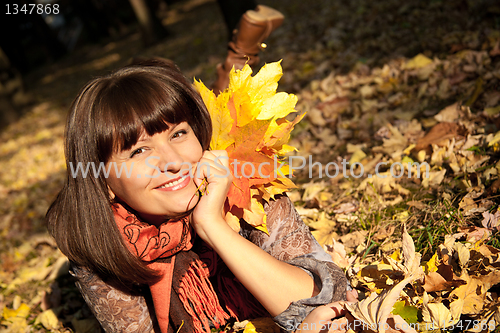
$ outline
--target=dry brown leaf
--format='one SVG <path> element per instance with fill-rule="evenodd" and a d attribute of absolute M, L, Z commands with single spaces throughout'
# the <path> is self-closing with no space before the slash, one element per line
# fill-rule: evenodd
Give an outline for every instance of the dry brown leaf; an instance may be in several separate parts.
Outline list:
<path fill-rule="evenodd" d="M 458 256 L 460 266 L 464 268 L 467 264 L 470 258 L 470 250 L 463 244 L 458 242 L 454 244 L 454 248 Z"/>
<path fill-rule="evenodd" d="M 422 182 L 422 186 L 425 188 L 436 186 L 441 184 L 443 181 L 447 170 L 443 168 L 444 169 L 442 169 L 438 171 L 430 171 L 429 173 L 429 177 L 425 177 L 425 175 L 424 174 L 424 178 Z"/>
<path fill-rule="evenodd" d="M 500 228 L 500 210 L 497 210 L 494 214 L 487 212 L 483 212 L 483 218 L 482 222 L 481 222 L 484 227 L 485 228 L 493 230 L 499 230 Z"/>
<path fill-rule="evenodd" d="M 347 252 L 352 252 L 358 245 L 363 244 L 365 243 L 367 235 L 368 235 L 368 231 L 364 230 L 357 230 L 359 231 L 352 232 L 347 234 L 340 237 L 340 240 L 345 247 Z"/>
<path fill-rule="evenodd" d="M 315 230 L 310 231 L 320 245 L 331 244 L 335 238 L 339 238 L 335 230 L 336 222 L 329 218 L 323 210 L 318 216 L 317 220 L 308 223 L 309 226 Z"/>
<path fill-rule="evenodd" d="M 333 212 L 337 214 L 346 213 L 351 213 L 357 211 L 359 208 L 359 202 L 355 200 L 350 202 L 339 204 L 341 205 L 336 206 Z"/>
<path fill-rule="evenodd" d="M 459 209 L 461 209 L 466 217 L 467 216 L 474 214 L 478 208 L 478 206 L 473 199 L 466 196 L 459 202 Z"/>
<path fill-rule="evenodd" d="M 420 53 L 413 58 L 407 61 L 405 65 L 403 67 L 406 69 L 416 69 L 423 68 L 427 66 L 432 64 L 433 62 L 432 60 L 421 53 Z"/>
<path fill-rule="evenodd" d="M 475 227 L 476 226 L 471 226 L 469 227 L 464 227 L 458 228 L 458 233 L 457 233 L 453 235 L 456 239 L 460 239 L 465 236 L 465 240 L 469 242 L 475 242 L 484 239 L 488 239 L 492 233 L 488 230 L 490 229 Z"/>
<path fill-rule="evenodd" d="M 304 193 L 302 197 L 302 200 L 306 202 L 315 198 L 316 198 L 319 193 L 325 189 L 326 185 L 327 184 L 323 181 L 315 183 L 313 182 L 303 185 L 304 190 L 305 189 Z"/>
<path fill-rule="evenodd" d="M 392 236 L 396 228 L 395 225 L 389 225 L 385 227 L 380 227 L 376 234 L 373 236 L 374 240 L 388 240 L 390 236 Z"/>
<path fill-rule="evenodd" d="M 351 315 L 365 323 L 369 327 L 374 327 L 378 328 L 378 332 L 383 333 L 387 331 L 384 328 L 384 323 L 386 323 L 394 304 L 398 299 L 403 288 L 415 278 L 414 276 L 410 276 L 400 282 L 390 290 L 386 289 L 379 295 L 374 292 L 371 293 L 369 297 L 359 302 L 353 304 L 347 303 L 346 306 Z"/>
<path fill-rule="evenodd" d="M 449 327 L 454 325 L 458 322 L 460 317 L 453 317 L 451 312 L 442 302 L 436 303 L 429 303 L 429 296 L 425 291 L 423 297 L 423 302 L 422 315 L 425 322 L 431 325 L 435 328 L 444 328 Z"/>
<path fill-rule="evenodd" d="M 322 111 L 325 117 L 329 121 L 336 119 L 338 114 L 343 112 L 349 107 L 351 103 L 348 97 L 337 97 L 336 98 L 330 99 L 316 105 L 316 108 Z"/>
<path fill-rule="evenodd" d="M 348 260 L 346 251 L 344 246 L 342 243 L 338 242 L 334 239 L 333 240 L 333 245 L 324 244 L 324 248 L 326 253 L 330 254 L 334 263 L 338 265 L 340 267 L 344 269 L 348 267 L 350 265 L 350 261 Z"/>
<path fill-rule="evenodd" d="M 406 195 L 410 194 L 410 191 L 404 188 L 399 184 L 397 179 L 391 176 L 390 172 L 384 172 L 369 178 L 364 179 L 357 188 L 358 191 L 365 191 L 368 193 L 373 193 L 374 189 L 378 194 L 383 194 L 395 191 L 402 195 Z M 387 202 L 380 197 L 380 203 Z M 393 204 L 400 203 L 397 202 Z"/>
<path fill-rule="evenodd" d="M 500 283 L 500 275 L 497 270 L 486 275 L 482 275 L 481 277 L 481 281 L 483 284 L 483 292 L 485 293 L 493 286 Z"/>
<path fill-rule="evenodd" d="M 40 323 L 47 329 L 50 330 L 54 330 L 58 328 L 60 326 L 59 321 L 56 314 L 54 312 L 52 308 L 41 313 L 36 319 L 35 324 Z"/>
<path fill-rule="evenodd" d="M 444 263 L 440 263 L 442 264 L 437 265 L 437 272 L 431 272 L 425 276 L 424 285 L 423 284 L 424 289 L 428 292 L 442 291 L 446 290 L 450 290 L 461 285 L 465 284 L 467 283 L 463 280 L 458 279 L 453 272 L 453 267 Z"/>
<path fill-rule="evenodd" d="M 485 257 L 487 258 L 490 264 L 496 263 L 500 262 L 500 250 L 489 245 L 483 244 L 481 244 L 477 250 L 480 253 Z"/>
<path fill-rule="evenodd" d="M 460 115 L 459 110 L 459 106 L 458 102 L 448 106 L 442 110 L 436 115 L 434 117 L 437 121 L 442 122 L 447 122 L 452 123 L 456 121 L 459 117 Z"/>
<path fill-rule="evenodd" d="M 405 276 L 409 276 L 413 274 L 420 266 L 421 255 L 419 253 L 415 253 L 415 248 L 414 243 L 411 237 L 408 233 L 406 229 L 406 224 L 403 224 L 402 241 L 402 246 L 403 262 L 405 269 L 406 267 L 406 272 Z"/>
<path fill-rule="evenodd" d="M 325 144 L 325 146 L 330 147 L 334 146 L 338 141 L 338 139 L 334 132 L 330 129 L 330 128 L 326 127 L 321 129 L 322 130 L 317 132 L 315 131 L 313 132 L 314 136 L 319 140 Z"/>
<path fill-rule="evenodd" d="M 374 147 L 371 149 L 375 152 L 383 152 L 389 155 L 400 155 L 403 151 L 408 145 L 408 140 L 400 132 L 397 127 L 392 126 L 391 124 L 386 124 L 387 127 L 391 133 L 390 137 L 387 139 L 383 139 L 383 145 L 378 147 Z"/>
<path fill-rule="evenodd" d="M 444 141 L 454 138 L 459 138 L 464 135 L 464 131 L 459 125 L 455 123 L 445 122 L 441 122 L 432 127 L 430 131 L 422 138 L 418 140 L 416 145 L 412 152 L 416 153 L 424 149 L 429 156 L 432 152 L 431 147 L 432 143 L 433 144 L 441 145 Z"/>
<path fill-rule="evenodd" d="M 481 278 L 469 277 L 469 275 L 465 273 L 460 278 L 466 282 L 466 284 L 458 287 L 450 293 L 450 298 L 454 297 L 454 296 L 463 301 L 463 305 L 460 314 L 470 314 L 472 315 L 479 314 L 483 308 L 485 297 L 485 292 L 482 291 L 484 287 L 483 282 Z"/>
<path fill-rule="evenodd" d="M 322 127 L 326 125 L 327 123 L 323 116 L 322 112 L 320 110 L 312 108 L 307 114 L 307 117 L 310 122 L 314 125 Z"/>

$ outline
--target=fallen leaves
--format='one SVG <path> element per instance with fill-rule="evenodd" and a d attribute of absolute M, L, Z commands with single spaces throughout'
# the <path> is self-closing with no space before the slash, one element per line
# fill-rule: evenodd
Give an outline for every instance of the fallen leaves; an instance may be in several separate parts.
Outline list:
<path fill-rule="evenodd" d="M 463 133 L 463 131 L 457 123 L 449 122 L 440 122 L 431 128 L 431 130 L 422 138 L 418 140 L 414 150 L 416 153 L 422 150 L 426 151 L 429 156 L 432 152 L 432 145 L 434 144 L 438 145 L 446 144 L 448 140 L 455 138 L 459 138 L 461 133 Z M 454 104 L 451 108 L 455 108 Z"/>
<path fill-rule="evenodd" d="M 43 325 L 46 329 L 51 330 L 56 329 L 61 326 L 56 314 L 54 313 L 53 309 L 50 309 L 43 312 L 39 315 L 37 317 L 35 321 L 35 325 L 39 323 Z"/>
<path fill-rule="evenodd" d="M 361 65 L 346 75 L 331 75 L 301 95 L 307 108 L 322 111 L 318 106 L 339 96 L 349 100 L 330 124 L 325 113 L 316 112 L 314 121 L 294 138 L 302 157 L 310 153 L 324 163 L 345 160 L 347 173 L 340 177 L 326 180 L 315 173 L 316 183 L 323 182 L 332 189 L 331 205 L 317 205 L 327 212 L 328 219 L 322 225 L 318 216 L 304 219 L 325 246 L 335 262 L 346 268 L 352 285 L 370 296 L 358 307 L 359 317 L 373 324 L 379 320 L 383 295 L 403 281 L 409 270 L 403 258 L 415 253 L 389 231 L 384 238 L 384 229 L 396 222 L 407 222 L 425 257 L 422 265 L 426 277 L 402 288 L 397 309 L 420 326 L 420 331 L 452 329 L 471 319 L 487 325 L 489 332 L 500 325 L 495 314 L 498 309 L 498 258 L 485 243 L 498 245 L 498 188 L 500 137 L 497 109 L 500 98 L 492 84 L 496 79 L 498 65 L 486 50 L 476 51 L 464 50 L 444 58 L 430 57 L 420 54 L 413 58 L 390 61 L 380 69 Z M 328 156 L 319 156 L 310 144 L 300 144 L 307 138 L 321 140 L 315 134 L 323 128 L 335 129 L 338 137 Z M 354 238 L 360 227 L 368 232 L 361 244 L 346 246 L 346 230 Z M 352 173 L 354 163 L 363 165 L 364 175 L 358 179 Z M 360 204 L 351 211 L 348 203 L 354 199 Z M 464 325 L 459 331 L 481 331 Z M 436 203 L 444 209 L 436 213 Z M 404 308 L 413 315 L 405 314 Z"/>
<path fill-rule="evenodd" d="M 401 265 L 398 261 L 388 258 L 391 267 L 395 270 L 403 273 L 404 279 L 391 287 L 383 289 L 381 293 L 372 292 L 369 297 L 353 304 L 347 303 L 346 307 L 352 316 L 361 321 L 368 327 L 375 327 L 377 331 L 383 333 L 388 331 L 386 324 L 394 305 L 399 298 L 401 293 L 407 284 L 422 278 L 423 274 L 423 270 L 420 266 L 420 255 L 416 253 L 413 241 L 407 232 L 403 229 L 403 236 L 402 251 L 403 261 Z"/>
<path fill-rule="evenodd" d="M 419 328 L 416 331 L 423 332 L 429 328 L 436 329 L 452 329 L 469 320 L 481 323 L 491 331 L 500 324 L 495 318 L 495 312 L 498 307 L 497 294 L 491 288 L 500 283 L 499 254 L 499 250 L 484 244 L 482 240 L 462 243 L 457 241 L 461 236 L 449 237 L 446 243 L 441 245 L 439 251 L 428 261 L 421 265 L 419 254 L 415 252 L 413 242 L 409 234 L 403 231 L 401 255 L 397 250 L 391 257 L 384 257 L 382 262 L 376 262 L 363 266 L 359 262 L 348 268 L 349 276 L 357 289 L 364 285 L 369 291 L 370 296 L 352 305 L 347 303 L 346 307 L 355 318 L 361 321 L 374 332 L 390 332 L 395 327 L 388 324 L 388 312 L 401 316 L 402 324 L 406 323 L 405 327 Z"/>
<path fill-rule="evenodd" d="M 3 309 L 1 325 L 8 326 L 9 328 L 9 332 L 16 333 L 24 333 L 28 326 L 28 324 L 26 320 L 30 312 L 30 307 L 26 304 L 23 303 L 14 309 L 9 309 L 5 306 Z"/>
<path fill-rule="evenodd" d="M 500 211 L 498 210 L 493 214 L 487 211 L 483 212 L 482 217 L 483 215 L 483 219 L 481 223 L 484 227 L 485 228 L 491 231 L 496 231 L 500 230 Z"/>
<path fill-rule="evenodd" d="M 498 244 L 498 196 L 500 189 L 498 154 L 500 150 L 500 95 L 498 91 L 500 34 L 492 23 L 499 8 L 495 1 L 461 1 L 443 1 L 380 1 L 351 1 L 324 6 L 323 2 L 292 2 L 285 7 L 298 17 L 288 29 L 279 30 L 265 57 L 284 58 L 285 73 L 280 82 L 286 91 L 295 91 L 299 100 L 295 109 L 308 112 L 306 118 L 296 126 L 291 145 L 298 147 L 300 156 L 313 156 L 313 160 L 325 164 L 334 161 L 341 166 L 339 177 L 318 179 L 318 167 L 313 170 L 312 179 L 298 171 L 295 178 L 298 186 L 290 196 L 307 222 L 336 262 L 350 272 L 351 283 L 362 293 L 376 293 L 392 288 L 404 278 L 400 232 L 389 229 L 406 221 L 417 247 L 424 255 L 425 283 L 406 285 L 391 314 L 401 316 L 408 323 L 420 323 L 421 330 L 432 331 L 433 324 L 423 321 L 423 291 L 427 292 L 427 320 L 454 319 L 464 306 L 470 312 L 481 309 L 475 303 L 480 299 L 483 303 L 480 313 L 462 315 L 454 330 L 475 332 L 472 323 L 477 319 L 490 332 L 500 324 L 499 285 L 488 287 L 496 281 L 499 264 Z M 22 303 L 29 305 L 30 313 L 19 321 L 33 331 L 50 331 L 40 322 L 34 328 L 34 323 L 43 310 L 53 309 L 56 315 L 62 287 L 50 286 L 55 270 L 42 279 L 59 258 L 54 248 L 39 244 L 23 235 L 43 231 L 42 221 L 47 207 L 61 185 L 63 170 L 62 143 L 64 111 L 53 112 L 56 104 L 69 104 L 56 98 L 63 89 L 51 89 L 47 83 L 40 95 L 52 102 L 39 104 L 17 123 L 2 132 L 0 142 L 0 235 L 1 239 L 0 310 L 17 311 Z M 406 167 L 402 177 L 356 179 L 349 175 L 349 167 L 357 161 L 363 165 L 365 173 L 374 175 L 378 162 L 387 163 L 378 169 L 382 177 L 408 162 L 428 162 L 430 179 L 416 175 L 417 167 L 413 165 L 411 178 Z M 83 316 L 81 302 L 62 322 L 77 332 L 97 330 L 99 326 L 89 313 Z M 221 114 L 213 126 L 221 134 L 230 131 L 227 115 Z M 216 149 L 225 149 L 233 143 L 228 137 L 220 136 L 213 141 L 224 143 Z M 347 178 L 343 175 L 340 161 L 347 160 Z M 11 329 L 11 323 L 2 318 L 1 329 Z M 64 77 L 63 88 L 72 81 Z M 62 295 L 64 303 L 73 298 Z M 200 66 L 191 73 L 198 75 Z M 19 243 L 31 245 L 20 248 Z"/>

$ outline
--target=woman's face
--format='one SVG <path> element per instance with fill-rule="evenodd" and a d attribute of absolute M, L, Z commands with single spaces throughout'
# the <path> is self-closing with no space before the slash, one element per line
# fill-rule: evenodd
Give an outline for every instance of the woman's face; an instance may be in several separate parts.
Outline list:
<path fill-rule="evenodd" d="M 193 208 L 198 203 L 197 188 L 191 176 L 196 176 L 196 165 L 202 156 L 203 150 L 200 143 L 187 122 L 182 122 L 178 124 L 169 124 L 169 129 L 151 136 L 144 133 L 132 148 L 113 154 L 106 166 L 108 171 L 111 168 L 107 182 L 112 194 L 136 211 L 147 222 L 158 225 L 164 222 L 165 218 L 177 216 Z"/>

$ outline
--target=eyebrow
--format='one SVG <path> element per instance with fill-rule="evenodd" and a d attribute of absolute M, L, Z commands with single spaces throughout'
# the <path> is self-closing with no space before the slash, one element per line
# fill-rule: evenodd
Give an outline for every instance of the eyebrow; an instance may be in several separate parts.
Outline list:
<path fill-rule="evenodd" d="M 136 145 L 140 143 L 142 143 L 148 141 L 148 139 L 145 139 L 144 138 L 146 135 L 142 134 L 141 135 L 141 136 L 137 141 L 131 148 Z M 175 124 L 170 124 L 166 130 L 167 131 L 172 131 L 179 126 L 182 122 Z M 147 135 L 147 136 L 148 138 L 151 136 Z"/>

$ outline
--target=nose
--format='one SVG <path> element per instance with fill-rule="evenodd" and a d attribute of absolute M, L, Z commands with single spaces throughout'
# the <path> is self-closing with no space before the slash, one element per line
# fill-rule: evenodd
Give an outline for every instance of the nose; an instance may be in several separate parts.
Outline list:
<path fill-rule="evenodd" d="M 181 154 L 177 149 L 167 142 L 162 144 L 159 148 L 159 157 L 160 169 L 165 173 L 170 173 L 175 174 L 179 172 L 182 168 L 184 160 Z"/>

